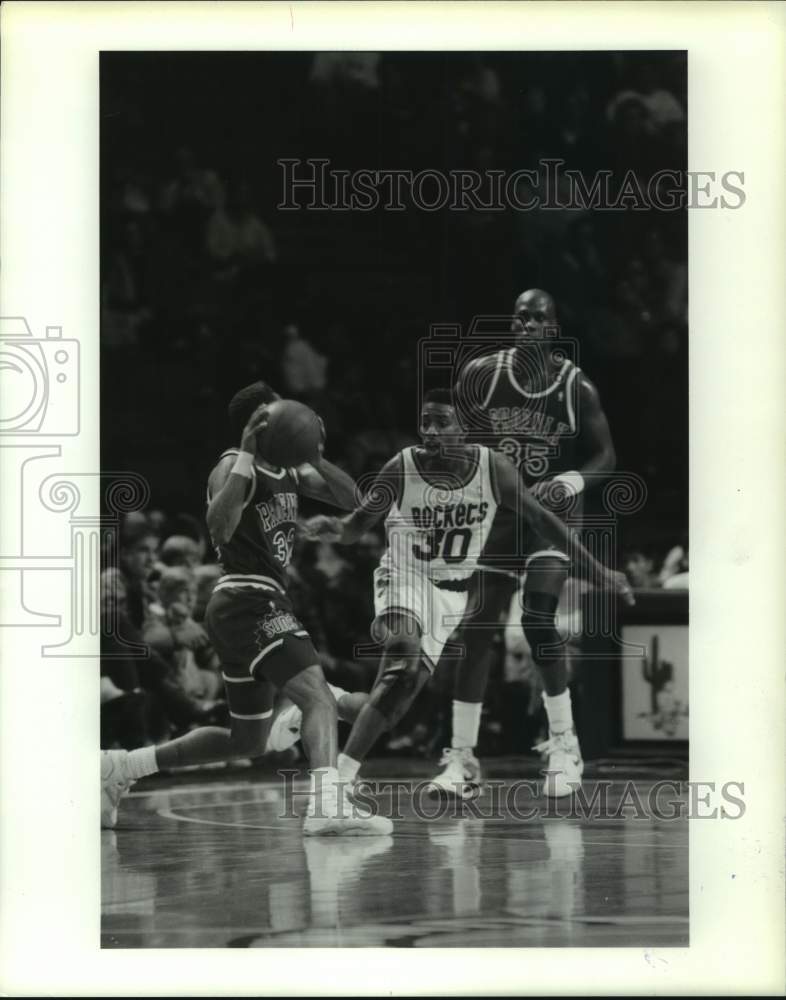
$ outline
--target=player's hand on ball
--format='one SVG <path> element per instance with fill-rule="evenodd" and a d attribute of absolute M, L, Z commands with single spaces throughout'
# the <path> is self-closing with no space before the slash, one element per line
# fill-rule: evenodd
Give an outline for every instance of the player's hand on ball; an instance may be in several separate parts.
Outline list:
<path fill-rule="evenodd" d="M 624 573 L 617 571 L 608 571 L 606 575 L 606 589 L 611 590 L 616 593 L 627 606 L 631 606 L 635 605 L 635 597 L 631 587 Z"/>
<path fill-rule="evenodd" d="M 308 539 L 329 542 L 341 541 L 343 533 L 343 525 L 339 518 L 326 515 L 317 515 L 302 522 L 302 528 L 305 535 Z"/>
<path fill-rule="evenodd" d="M 268 404 L 261 404 L 253 413 L 249 419 L 243 431 L 240 447 L 242 451 L 256 454 L 257 450 L 257 435 L 267 427 L 269 417 L 268 414 Z"/>

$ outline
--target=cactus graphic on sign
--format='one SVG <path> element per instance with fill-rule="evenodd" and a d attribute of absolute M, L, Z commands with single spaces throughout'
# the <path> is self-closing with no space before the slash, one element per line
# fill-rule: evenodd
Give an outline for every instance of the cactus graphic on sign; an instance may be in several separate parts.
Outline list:
<path fill-rule="evenodd" d="M 672 663 L 660 659 L 658 635 L 653 635 L 650 644 L 649 655 L 642 660 L 642 676 L 650 687 L 650 713 L 639 713 L 638 717 L 647 719 L 656 731 L 661 731 L 668 736 L 675 736 L 681 718 L 688 717 L 688 708 L 674 693 L 674 668 Z"/>

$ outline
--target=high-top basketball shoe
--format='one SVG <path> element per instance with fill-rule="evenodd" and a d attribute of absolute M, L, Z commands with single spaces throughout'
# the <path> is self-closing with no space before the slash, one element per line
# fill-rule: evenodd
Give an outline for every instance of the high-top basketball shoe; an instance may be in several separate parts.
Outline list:
<path fill-rule="evenodd" d="M 126 765 L 128 754 L 126 750 L 110 750 L 101 752 L 101 829 L 112 829 L 116 826 L 118 807 L 120 801 L 134 782 L 128 775 Z"/>
<path fill-rule="evenodd" d="M 580 787 L 584 766 L 577 737 L 573 729 L 558 734 L 550 733 L 549 738 L 533 748 L 547 758 L 544 773 L 543 794 L 551 798 L 563 797 L 573 793 Z"/>
<path fill-rule="evenodd" d="M 273 719 L 265 748 L 265 752 L 284 752 L 300 740 L 301 732 L 302 712 L 297 705 L 291 704 L 280 711 Z"/>
<path fill-rule="evenodd" d="M 430 783 L 428 791 L 432 797 L 458 798 L 464 800 L 476 799 L 480 794 L 482 785 L 480 764 L 473 752 L 472 748 L 444 748 L 439 762 L 443 769 Z"/>

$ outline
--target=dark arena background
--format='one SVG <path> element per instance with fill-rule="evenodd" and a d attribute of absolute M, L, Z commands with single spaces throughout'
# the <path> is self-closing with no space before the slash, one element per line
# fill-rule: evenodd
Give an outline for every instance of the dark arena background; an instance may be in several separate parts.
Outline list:
<path fill-rule="evenodd" d="M 674 171 L 680 190 L 687 170 L 687 53 L 641 52 L 103 53 L 101 59 L 101 458 L 104 472 L 132 472 L 147 480 L 150 499 L 121 525 L 122 538 L 150 539 L 143 589 L 111 591 L 171 672 L 164 692 L 148 661 L 127 656 L 106 636 L 102 669 L 102 746 L 132 748 L 225 719 L 220 681 L 178 670 L 167 631 L 155 614 L 161 568 L 181 564 L 196 594 L 193 616 L 198 622 L 217 574 L 204 520 L 206 478 L 223 449 L 239 444 L 230 433 L 226 404 L 239 387 L 260 378 L 320 413 L 327 427 L 326 455 L 358 480 L 417 439 L 419 392 L 447 378 L 422 369 L 422 344 L 435 326 L 510 315 L 519 292 L 544 287 L 556 301 L 561 334 L 577 343 L 578 361 L 599 391 L 617 452 L 617 469 L 646 483 L 646 502 L 616 521 L 616 561 L 636 590 L 637 604 L 619 623 L 623 645 L 591 626 L 570 641 L 571 692 L 586 766 L 584 793 L 606 788 L 608 807 L 572 816 L 563 804 L 524 822 L 510 808 L 473 815 L 422 817 L 408 799 L 393 837 L 303 841 L 296 817 L 281 819 L 285 795 L 276 769 L 305 767 L 301 752 L 143 779 L 123 801 L 117 829 L 103 833 L 103 942 L 106 947 L 247 946 L 644 946 L 688 944 L 687 821 L 650 807 L 660 781 L 672 783 L 662 797 L 686 802 L 688 702 L 688 212 L 622 202 L 614 208 L 569 203 L 568 169 L 591 181 L 606 170 L 613 192 L 632 174 L 642 191 L 658 171 Z M 332 684 L 369 691 L 377 664 L 354 656 L 374 616 L 372 577 L 385 541 L 379 532 L 350 547 L 298 541 L 290 570 L 292 595 Z M 287 170 L 306 178 L 319 158 L 333 171 L 472 171 L 521 175 L 515 193 L 554 206 L 426 210 L 405 194 L 401 210 L 308 208 L 309 193 L 286 191 Z M 488 634 L 494 656 L 477 749 L 487 777 L 504 787 L 539 776 L 540 758 L 531 748 L 547 734 L 538 673 L 516 623 Z M 378 744 L 366 770 L 376 778 L 427 778 L 451 737 L 451 664 L 445 662 L 404 720 Z M 586 611 L 582 598 L 559 609 L 563 624 Z M 104 579 L 123 577 L 108 553 Z M 301 812 L 304 785 L 298 777 L 293 798 Z M 334 180 L 318 197 L 335 198 Z"/>

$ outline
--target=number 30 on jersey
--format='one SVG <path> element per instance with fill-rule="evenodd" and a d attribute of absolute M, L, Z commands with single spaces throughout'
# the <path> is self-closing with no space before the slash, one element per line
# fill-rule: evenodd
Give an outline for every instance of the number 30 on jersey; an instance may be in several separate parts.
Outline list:
<path fill-rule="evenodd" d="M 427 548 L 425 549 L 419 544 L 413 544 L 413 553 L 418 559 L 430 561 L 440 557 L 447 563 L 458 563 L 463 561 L 468 553 L 472 535 L 471 529 L 466 528 L 455 528 L 450 530 L 436 529 L 426 536 Z"/>

